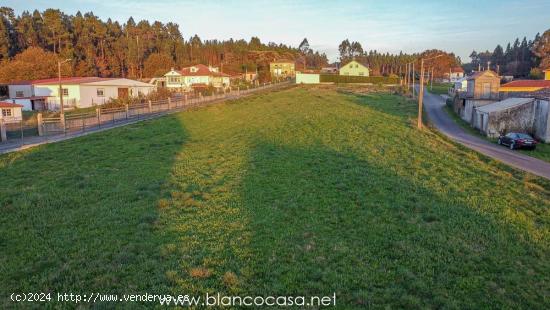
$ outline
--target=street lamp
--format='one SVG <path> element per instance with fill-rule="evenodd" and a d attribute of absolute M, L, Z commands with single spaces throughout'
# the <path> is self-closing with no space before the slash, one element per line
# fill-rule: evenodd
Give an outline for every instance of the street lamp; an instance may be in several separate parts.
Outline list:
<path fill-rule="evenodd" d="M 424 61 L 434 59 L 443 56 L 443 54 L 439 54 L 439 55 L 424 59 L 423 57 L 421 60 L 421 66 L 420 71 L 421 69 L 420 78 L 420 87 L 418 101 L 418 113 L 417 126 L 420 130 L 422 127 L 422 114 L 423 106 L 424 86 Z"/>
<path fill-rule="evenodd" d="M 60 107 L 60 112 L 62 116 L 64 113 L 63 94 L 62 86 L 61 81 L 61 65 L 70 61 L 72 60 L 70 59 L 66 59 L 63 61 L 58 61 L 58 77 L 59 89 Z"/>

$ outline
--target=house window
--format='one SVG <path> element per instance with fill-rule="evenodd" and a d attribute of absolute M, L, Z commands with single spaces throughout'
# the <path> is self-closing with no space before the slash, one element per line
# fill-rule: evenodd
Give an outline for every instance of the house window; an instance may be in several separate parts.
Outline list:
<path fill-rule="evenodd" d="M 63 88 L 62 90 L 63 96 L 69 96 L 69 90 L 67 88 Z"/>
<path fill-rule="evenodd" d="M 98 88 L 97 91 L 97 96 L 100 97 L 104 97 L 104 89 L 102 88 Z"/>
<path fill-rule="evenodd" d="M 16 97 L 24 97 L 24 92 L 22 91 L 16 91 Z"/>
<path fill-rule="evenodd" d="M 359 76 L 363 76 L 364 74 L 364 72 L 359 72 L 358 74 Z"/>
<path fill-rule="evenodd" d="M 169 82 L 172 83 L 178 83 L 180 82 L 180 78 L 178 77 L 169 77 Z"/>
<path fill-rule="evenodd" d="M 12 110 L 10 109 L 2 109 L 2 115 L 5 117 L 11 117 L 12 115 Z"/>

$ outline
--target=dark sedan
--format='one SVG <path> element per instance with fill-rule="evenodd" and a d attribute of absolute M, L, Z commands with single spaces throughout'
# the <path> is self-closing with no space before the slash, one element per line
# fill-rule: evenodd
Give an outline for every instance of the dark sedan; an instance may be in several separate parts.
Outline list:
<path fill-rule="evenodd" d="M 529 149 L 535 149 L 538 142 L 533 138 L 529 135 L 524 133 L 509 133 L 499 137 L 498 142 L 499 145 L 505 145 L 512 149 L 526 148 Z"/>

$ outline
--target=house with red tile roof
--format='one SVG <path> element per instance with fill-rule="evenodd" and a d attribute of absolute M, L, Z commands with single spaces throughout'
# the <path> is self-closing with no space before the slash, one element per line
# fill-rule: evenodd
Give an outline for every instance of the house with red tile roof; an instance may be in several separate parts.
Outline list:
<path fill-rule="evenodd" d="M 183 68 L 180 70 L 176 70 L 173 68 L 161 78 L 155 78 L 154 80 L 156 83 L 168 88 L 186 90 L 191 90 L 193 86 L 198 84 L 220 88 L 226 88 L 230 86 L 230 75 L 220 72 L 218 68 L 201 64 L 198 64 L 193 66 Z"/>
<path fill-rule="evenodd" d="M 148 94 L 154 89 L 154 85 L 138 81 L 122 78 L 79 77 L 65 77 L 60 79 L 55 78 L 16 82 L 8 84 L 8 91 L 10 100 L 23 105 L 23 110 L 57 110 L 60 106 L 60 95 L 62 96 L 64 107 L 69 108 L 83 108 L 92 106 L 105 104 L 112 99 L 143 96 Z M 60 83 L 61 85 L 62 93 L 60 93 Z"/>
<path fill-rule="evenodd" d="M 7 123 L 20 121 L 22 118 L 22 110 L 23 106 L 12 102 L 2 101 L 0 101 L 0 122 Z"/>
<path fill-rule="evenodd" d="M 462 67 L 457 66 L 457 67 L 450 68 L 448 73 L 445 73 L 444 75 L 447 80 L 452 83 L 457 82 L 463 78 L 464 76 L 464 71 Z"/>

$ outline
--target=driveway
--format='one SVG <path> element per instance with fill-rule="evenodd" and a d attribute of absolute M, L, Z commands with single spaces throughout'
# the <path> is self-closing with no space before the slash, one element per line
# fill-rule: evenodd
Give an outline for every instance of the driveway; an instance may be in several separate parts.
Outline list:
<path fill-rule="evenodd" d="M 468 133 L 453 120 L 443 109 L 445 105 L 445 100 L 439 95 L 432 94 L 426 91 L 424 97 L 424 107 L 430 121 L 436 128 L 453 140 L 469 148 L 516 168 L 545 178 L 550 180 L 550 163 L 528 156 L 487 141 L 481 138 L 472 135 Z"/>

